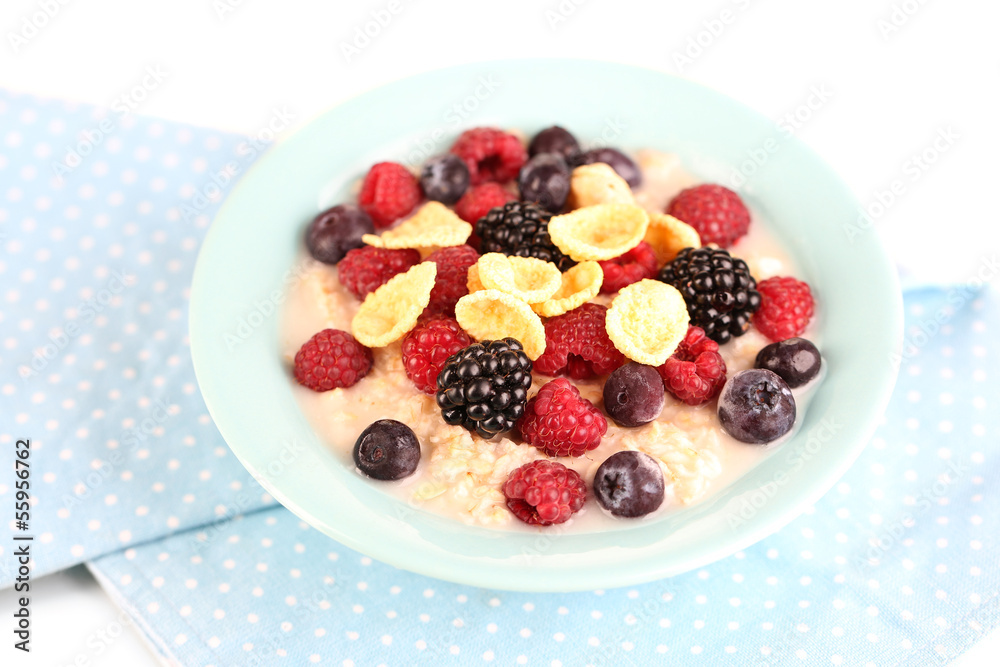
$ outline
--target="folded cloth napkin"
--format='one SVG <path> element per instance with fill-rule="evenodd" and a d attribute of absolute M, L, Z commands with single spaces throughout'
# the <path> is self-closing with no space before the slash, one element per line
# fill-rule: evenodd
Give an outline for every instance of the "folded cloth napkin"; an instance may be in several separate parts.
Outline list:
<path fill-rule="evenodd" d="M 240 136 L 0 91 L 0 445 L 12 458 L 16 439 L 31 439 L 31 490 L 35 500 L 27 530 L 16 533 L 34 536 L 33 565 L 35 577 L 150 539 L 275 504 L 230 452 L 210 419 L 197 387 L 187 345 L 187 299 L 198 248 L 224 189 L 217 176 L 227 163 L 245 161 L 257 150 Z M 9 534 L 16 527 L 4 520 L 0 543 L 0 587 L 10 586 L 17 572 Z M 13 472 L 0 478 L 0 502 L 11 508 L 15 491 Z"/>
<path fill-rule="evenodd" d="M 631 588 L 570 594 L 511 593 L 453 584 L 394 569 L 353 552 L 311 528 L 281 507 L 98 558 L 89 567 L 165 656 L 189 666 L 300 664 L 347 665 L 479 664 L 584 665 L 720 664 L 946 665 L 1000 622 L 1000 517 L 986 503 L 987 490 L 1000 479 L 1000 417 L 992 384 L 1000 371 L 995 333 L 1000 325 L 999 294 L 962 286 L 911 292 L 906 296 L 907 336 L 897 389 L 878 432 L 852 469 L 826 496 L 780 532 L 729 558 L 687 574 Z"/>

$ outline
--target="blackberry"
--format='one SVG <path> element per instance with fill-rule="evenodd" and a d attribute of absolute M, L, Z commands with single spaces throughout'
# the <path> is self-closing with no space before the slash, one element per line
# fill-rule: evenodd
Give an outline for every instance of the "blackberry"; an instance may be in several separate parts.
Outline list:
<path fill-rule="evenodd" d="M 756 283 L 743 259 L 732 257 L 726 250 L 708 247 L 683 249 L 674 260 L 664 266 L 658 275 L 659 280 L 672 285 L 680 291 L 687 305 L 691 325 L 701 327 L 709 338 L 721 344 L 744 334 L 750 325 L 750 316 L 760 307 L 761 297 L 756 288 Z"/>
<path fill-rule="evenodd" d="M 450 356 L 437 378 L 436 400 L 446 424 L 461 425 L 487 439 L 512 428 L 524 413 L 528 391 L 532 382 L 532 363 L 523 350 L 522 344 L 512 337 L 500 340 L 475 343 Z"/>
<path fill-rule="evenodd" d="M 531 257 L 551 262 L 562 272 L 576 264 L 555 246 L 548 233 L 548 222 L 551 216 L 533 203 L 513 201 L 492 209 L 475 223 L 475 231 L 481 240 L 481 253 L 500 252 L 510 256 Z"/>

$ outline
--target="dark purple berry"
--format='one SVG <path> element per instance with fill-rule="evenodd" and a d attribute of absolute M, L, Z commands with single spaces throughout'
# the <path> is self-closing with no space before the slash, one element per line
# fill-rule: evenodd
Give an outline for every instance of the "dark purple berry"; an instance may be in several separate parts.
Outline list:
<path fill-rule="evenodd" d="M 718 399 L 718 414 L 721 426 L 732 437 L 742 442 L 754 444 L 766 444 L 791 431 L 796 415 L 796 404 L 788 385 L 773 371 L 762 369 L 751 369 L 737 373 L 728 380 Z"/>
<path fill-rule="evenodd" d="M 413 431 L 403 423 L 389 419 L 383 419 L 372 423 L 361 434 L 356 441 L 353 452 L 354 462 L 363 473 L 372 478 L 386 481 L 397 480 L 412 474 L 417 467 L 421 455 L 419 443 Z"/>
<path fill-rule="evenodd" d="M 629 362 L 611 373 L 604 384 L 603 397 L 605 411 L 619 426 L 632 427 L 639 426 L 650 422 L 659 416 L 665 403 L 665 394 L 663 382 L 656 368 L 634 362 Z"/>
<path fill-rule="evenodd" d="M 619 150 L 612 148 L 599 148 L 587 151 L 578 156 L 573 165 L 578 166 L 596 163 L 605 163 L 612 167 L 619 176 L 626 181 L 633 190 L 641 184 L 641 172 L 634 161 Z"/>
<path fill-rule="evenodd" d="M 543 130 L 536 134 L 530 143 L 528 149 L 529 155 L 533 156 L 544 153 L 551 153 L 558 154 L 568 160 L 578 155 L 580 151 L 579 143 L 571 133 L 559 126 L 553 126 Z"/>
<path fill-rule="evenodd" d="M 599 504 L 615 516 L 630 518 L 643 516 L 656 510 L 662 504 L 664 497 L 664 480 L 661 468 L 655 459 L 642 452 L 634 450 L 627 450 L 615 453 L 604 461 L 596 472 L 593 484 L 594 494 Z"/>
<path fill-rule="evenodd" d="M 438 201 L 445 204 L 453 204 L 459 200 L 469 186 L 470 176 L 468 169 L 464 161 L 456 155 L 450 153 L 431 158 L 423 166 L 420 178 L 420 183 L 424 193 L 428 199 Z"/>
<path fill-rule="evenodd" d="M 766 369 L 774 372 L 782 378 L 790 388 L 796 388 L 806 384 L 818 375 L 821 365 L 821 355 L 815 345 L 807 339 L 797 337 L 774 343 L 763 348 L 756 357 L 755 368 Z"/>
<path fill-rule="evenodd" d="M 374 225 L 369 215 L 355 205 L 336 205 L 322 212 L 313 219 L 306 232 L 306 244 L 311 256 L 323 263 L 336 265 L 350 250 L 364 246 L 362 235 L 374 233 Z"/>
<path fill-rule="evenodd" d="M 570 170 L 565 160 L 560 155 L 549 153 L 542 153 L 531 158 L 520 170 L 518 182 L 522 200 L 536 203 L 544 210 L 550 213 L 558 213 L 564 205 L 570 189 Z"/>

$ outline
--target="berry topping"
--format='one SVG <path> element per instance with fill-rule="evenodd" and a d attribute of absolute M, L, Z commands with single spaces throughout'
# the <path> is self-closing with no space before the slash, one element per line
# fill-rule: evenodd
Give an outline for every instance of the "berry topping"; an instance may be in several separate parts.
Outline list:
<path fill-rule="evenodd" d="M 451 153 L 430 158 L 423 166 L 420 178 L 421 188 L 428 199 L 447 204 L 454 204 L 467 190 L 470 178 L 468 169 L 461 158 Z"/>
<path fill-rule="evenodd" d="M 472 341 L 456 320 L 450 317 L 439 316 L 431 318 L 420 323 L 403 338 L 401 346 L 402 360 L 406 374 L 414 383 L 419 390 L 433 396 L 436 391 L 436 381 L 448 358 L 469 345 Z"/>
<path fill-rule="evenodd" d="M 617 174 L 629 184 L 630 188 L 635 189 L 641 184 L 642 178 L 640 169 L 633 160 L 617 149 L 611 148 L 598 148 L 581 153 L 573 162 L 573 167 L 578 166 L 597 163 L 605 163 L 612 167 Z"/>
<path fill-rule="evenodd" d="M 357 439 L 353 452 L 354 461 L 359 470 L 370 478 L 386 481 L 397 480 L 410 475 L 416 470 L 421 456 L 420 446 L 415 434 L 409 427 L 399 421 L 388 419 L 381 419 L 368 426 Z"/>
<path fill-rule="evenodd" d="M 819 373 L 822 362 L 820 352 L 812 342 L 803 338 L 790 338 L 779 342 L 773 343 L 763 348 L 756 357 L 755 368 L 771 370 L 778 375 L 792 388 L 803 386 L 816 377 Z"/>
<path fill-rule="evenodd" d="M 493 209 L 475 224 L 476 234 L 480 237 L 481 250 L 484 254 L 490 252 L 501 252 L 507 255 L 529 257 L 551 262 L 563 271 L 574 265 L 573 261 L 562 253 L 553 243 L 548 232 L 548 223 L 551 216 L 532 203 L 512 201 Z"/>
<path fill-rule="evenodd" d="M 691 324 L 702 328 L 708 337 L 720 344 L 724 344 L 732 338 L 743 335 L 749 327 L 750 317 L 760 306 L 761 297 L 756 288 L 756 283 L 744 261 L 733 257 L 725 250 L 707 247 L 698 249 L 684 248 L 675 258 L 661 269 L 658 279 L 675 287 L 682 295 L 687 305 Z"/>
<path fill-rule="evenodd" d="M 603 389 L 604 409 L 618 425 L 626 427 L 635 427 L 651 422 L 659 416 L 665 403 L 663 383 L 655 368 L 634 362 L 629 362 L 612 372 L 605 382 Z"/>
<path fill-rule="evenodd" d="M 338 275 L 342 284 L 359 299 L 363 300 L 369 294 L 396 275 L 404 272 L 420 262 L 420 252 L 414 249 L 388 249 L 366 246 L 350 250 L 338 264 Z"/>
<path fill-rule="evenodd" d="M 528 147 L 529 155 L 533 157 L 539 154 L 549 153 L 561 155 L 565 160 L 571 160 L 580 153 L 580 147 L 578 141 L 571 133 L 559 126 L 553 126 L 542 130 L 534 136 Z"/>
<path fill-rule="evenodd" d="M 773 341 L 779 341 L 800 335 L 806 328 L 814 313 L 814 301 L 808 284 L 791 277 L 771 277 L 758 284 L 757 289 L 761 296 L 760 308 L 753 317 L 753 323 L 763 334 Z"/>
<path fill-rule="evenodd" d="M 549 153 L 542 153 L 530 159 L 520 170 L 518 182 L 522 200 L 534 202 L 541 208 L 550 213 L 557 213 L 563 208 L 570 190 L 570 169 L 561 155 Z"/>
<path fill-rule="evenodd" d="M 385 228 L 397 220 L 409 214 L 421 200 L 421 192 L 419 184 L 414 175 L 401 164 L 390 162 L 383 162 L 374 165 L 365 176 L 359 196 L 359 205 L 371 218 L 376 228 Z"/>
<path fill-rule="evenodd" d="M 312 257 L 323 263 L 334 265 L 338 263 L 348 251 L 363 246 L 362 235 L 375 233 L 374 226 L 370 216 L 355 205 L 339 205 L 322 212 L 313 219 L 306 232 L 306 245 Z"/>
<path fill-rule="evenodd" d="M 301 346 L 294 359 L 293 373 L 299 383 L 317 392 L 322 392 L 334 389 L 351 387 L 370 372 L 373 360 L 370 350 L 362 345 L 350 334 L 344 331 L 333 329 L 326 329 L 316 334 Z"/>
<path fill-rule="evenodd" d="M 472 186 L 488 181 L 503 183 L 516 177 L 527 158 L 526 152 L 520 140 L 516 136 L 495 128 L 482 127 L 468 130 L 462 133 L 449 151 L 463 159 L 468 169 Z"/>
<path fill-rule="evenodd" d="M 455 212 L 464 220 L 474 225 L 478 220 L 488 214 L 490 210 L 496 207 L 501 207 L 507 202 L 517 200 L 516 196 L 497 183 L 493 182 L 489 182 L 470 187 L 455 205 Z"/>
<path fill-rule="evenodd" d="M 721 426 L 729 435 L 742 442 L 754 444 L 766 444 L 791 431 L 796 415 L 796 404 L 788 384 L 772 371 L 761 369 L 751 369 L 736 373 L 725 385 L 719 398 L 718 413 Z"/>
<path fill-rule="evenodd" d="M 596 375 L 606 375 L 625 363 L 625 357 L 615 346 L 607 334 L 605 324 L 607 308 L 599 304 L 585 303 L 573 310 L 550 319 L 545 323 L 546 343 L 545 352 L 535 361 L 535 369 L 543 374 L 553 376 L 565 374 L 575 380 L 587 379 Z"/>
<path fill-rule="evenodd" d="M 669 203 L 666 212 L 691 226 L 699 233 L 702 243 L 706 245 L 713 243 L 725 248 L 730 246 L 747 233 L 750 222 L 750 214 L 740 197 L 734 192 L 722 186 L 713 184 L 702 184 L 683 190 Z"/>
<path fill-rule="evenodd" d="M 468 294 L 467 277 L 469 267 L 475 264 L 479 258 L 479 254 L 471 247 L 467 245 L 439 248 L 429 255 L 426 261 L 434 262 L 437 266 L 435 285 L 430 296 L 430 300 L 425 313 L 438 313 L 453 317 L 455 310 L 455 305 L 460 298 Z"/>
<path fill-rule="evenodd" d="M 601 288 L 601 293 L 610 294 L 618 291 L 624 287 L 643 279 L 655 278 L 657 274 L 657 259 L 652 247 L 643 240 L 637 246 L 616 258 L 599 262 L 603 271 L 604 278 Z"/>
<path fill-rule="evenodd" d="M 524 352 L 521 343 L 511 337 L 500 340 L 474 343 L 448 358 L 444 367 L 437 378 L 436 400 L 445 422 L 454 425 L 461 425 L 487 439 L 510 429 L 524 413 L 528 390 L 531 385 L 532 362 Z"/>
<path fill-rule="evenodd" d="M 544 526 L 566 522 L 574 513 L 581 509 L 586 498 L 586 485 L 578 473 L 557 462 L 542 460 L 537 460 L 517 468 L 511 473 L 503 487 L 503 492 L 507 500 L 507 508 L 519 519 L 527 524 Z"/>
<path fill-rule="evenodd" d="M 716 397 L 725 383 L 727 370 L 725 362 L 718 351 L 719 347 L 716 342 L 708 338 L 700 327 L 690 326 L 682 342 L 667 361 L 656 369 L 662 379 L 663 386 L 677 399 L 693 406 L 703 404 Z"/>
<path fill-rule="evenodd" d="M 633 518 L 647 515 L 660 507 L 664 498 L 664 477 L 659 464 L 650 456 L 640 451 L 627 450 L 615 453 L 605 460 L 597 469 L 593 484 L 594 494 L 601 507 L 618 517 Z"/>
<path fill-rule="evenodd" d="M 516 424 L 525 442 L 534 446 L 549 456 L 579 456 L 599 446 L 603 436 L 607 431 L 608 424 L 602 413 L 588 400 L 581 396 L 578 389 L 563 377 L 547 382 L 528 402 L 523 415 Z"/>

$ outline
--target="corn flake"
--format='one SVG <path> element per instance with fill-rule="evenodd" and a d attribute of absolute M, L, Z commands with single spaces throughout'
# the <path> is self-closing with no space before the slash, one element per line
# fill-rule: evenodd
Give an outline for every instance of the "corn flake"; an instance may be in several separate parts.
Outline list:
<path fill-rule="evenodd" d="M 568 202 L 571 209 L 576 209 L 603 203 L 635 204 L 635 199 L 627 182 L 620 176 L 606 163 L 594 163 L 577 167 L 572 172 Z"/>
<path fill-rule="evenodd" d="M 554 317 L 570 311 L 595 297 L 598 293 L 603 281 L 603 271 L 597 261 L 584 261 L 571 268 L 562 274 L 560 287 L 549 300 L 532 305 L 532 309 L 538 314 L 544 317 Z"/>
<path fill-rule="evenodd" d="M 652 213 L 644 239 L 652 248 L 660 264 L 672 261 L 681 250 L 688 247 L 695 248 L 701 248 L 700 236 L 694 228 L 673 216 L 662 213 Z"/>
<path fill-rule="evenodd" d="M 606 330 L 615 347 L 631 360 L 651 366 L 660 366 L 673 353 L 686 334 L 689 323 L 689 316 L 684 299 L 677 289 L 660 281 L 645 279 L 624 287 L 612 302 L 606 316 Z"/>
<path fill-rule="evenodd" d="M 451 209 L 436 201 L 429 201 L 418 209 L 416 213 L 394 228 L 386 231 L 381 236 L 368 234 L 362 236 L 362 241 L 369 245 L 391 249 L 445 247 L 463 245 L 472 233 L 472 226 L 457 216 Z"/>
<path fill-rule="evenodd" d="M 434 262 L 423 262 L 412 267 L 404 273 L 395 276 L 367 296 L 352 321 L 352 333 L 357 340 L 367 347 L 383 347 L 399 339 L 415 326 L 418 318 L 428 304 L 435 282 L 437 267 Z"/>
<path fill-rule="evenodd" d="M 511 295 L 494 289 L 486 289 L 462 297 L 456 305 L 455 314 L 457 321 L 468 334 L 478 340 L 492 340 L 508 337 L 516 338 L 523 345 L 525 353 L 532 360 L 536 359 L 544 352 L 546 343 L 544 326 L 538 316 L 526 303 Z"/>
<path fill-rule="evenodd" d="M 484 288 L 498 290 L 516 297 L 530 304 L 542 302 L 548 299 L 560 288 L 562 275 L 558 268 L 553 263 L 530 257 L 510 257 L 501 253 L 488 253 L 479 258 L 477 265 L 477 275 Z"/>
<path fill-rule="evenodd" d="M 594 260 L 607 260 L 620 256 L 640 243 L 644 238 L 649 222 L 649 217 L 645 210 L 635 205 L 611 203 L 594 205 L 551 218 L 548 229 L 552 241 L 561 251 L 577 261 Z"/>

